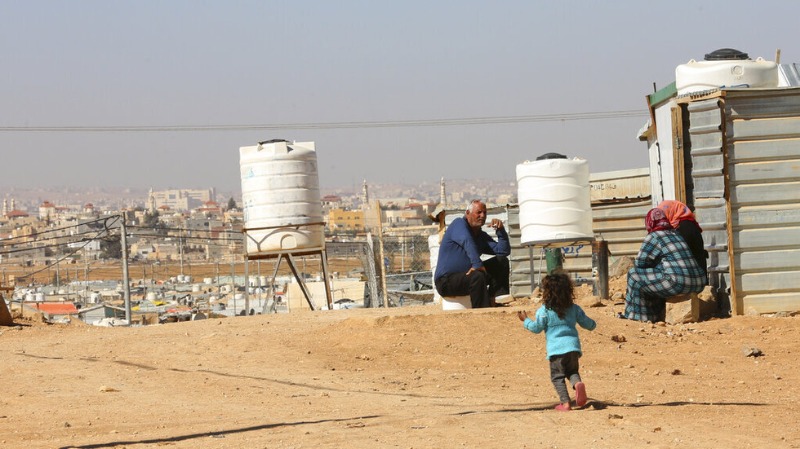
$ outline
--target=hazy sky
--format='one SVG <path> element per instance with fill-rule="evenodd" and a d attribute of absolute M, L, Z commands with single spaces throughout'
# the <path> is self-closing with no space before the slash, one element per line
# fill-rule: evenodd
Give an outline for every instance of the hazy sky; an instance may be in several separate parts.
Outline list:
<path fill-rule="evenodd" d="M 76 1 L 1 0 L 0 9 L 0 124 L 1 186 L 46 186 L 215 187 L 223 191 L 240 191 L 238 147 L 276 138 L 315 141 L 322 187 L 360 185 L 361 181 L 410 183 L 452 178 L 482 178 L 515 181 L 515 165 L 551 151 L 587 159 L 592 173 L 648 166 L 646 144 L 637 140 L 637 132 L 646 121 L 645 95 L 674 81 L 675 66 L 728 46 L 771 61 L 780 47 L 783 62 L 800 62 L 797 28 L 800 2 L 792 1 L 452 1 L 420 0 L 240 1 Z M 593 119 L 508 121 L 506 117 L 586 114 Z M 443 126 L 442 120 L 467 118 L 496 119 L 501 122 Z M 12 130 L 17 128 L 66 127 L 70 131 Z M 258 125 L 261 129 L 219 130 L 221 126 Z M 147 131 L 107 131 L 112 127 L 146 127 Z M 286 124 L 307 125 L 306 129 L 273 129 Z M 421 121 L 425 126 L 396 126 L 403 121 Z M 595 113 L 613 113 L 622 117 L 599 119 Z M 373 127 L 366 122 L 389 122 L 393 127 Z M 342 121 L 354 124 L 349 127 L 329 127 Z M 156 126 L 183 130 L 152 131 Z"/>

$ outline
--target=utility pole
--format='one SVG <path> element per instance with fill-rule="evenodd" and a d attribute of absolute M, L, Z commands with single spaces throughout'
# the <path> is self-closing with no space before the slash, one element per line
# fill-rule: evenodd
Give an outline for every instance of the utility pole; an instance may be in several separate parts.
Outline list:
<path fill-rule="evenodd" d="M 125 216 L 123 213 L 121 221 L 121 243 L 123 279 L 123 289 L 124 295 L 125 315 L 129 327 L 131 323 L 131 310 L 130 289 L 128 265 L 127 233 Z"/>
<path fill-rule="evenodd" d="M 85 271 L 85 296 L 89 298 L 89 282 L 88 278 L 89 268 L 89 262 L 90 261 L 86 260 Z"/>
<path fill-rule="evenodd" d="M 184 275 L 183 262 L 183 245 L 182 241 L 183 237 L 183 230 L 180 231 L 179 240 L 179 245 L 180 271 L 180 275 L 182 276 Z"/>
<path fill-rule="evenodd" d="M 380 201 L 376 201 L 378 218 L 378 229 L 379 251 L 381 274 L 381 282 L 383 293 L 383 306 L 388 309 L 389 305 L 389 301 L 387 289 L 386 276 L 387 267 L 385 261 L 383 238 L 382 220 L 382 216 L 380 204 Z"/>
<path fill-rule="evenodd" d="M 402 233 L 400 237 L 401 239 L 401 272 L 405 272 L 405 268 L 406 248 L 405 233 Z"/>
<path fill-rule="evenodd" d="M 249 260 L 245 254 L 244 261 L 244 305 L 245 317 L 249 314 L 250 307 L 249 296 Z"/>
<path fill-rule="evenodd" d="M 236 300 L 235 277 L 235 262 L 233 253 L 231 253 L 231 297 L 233 301 L 233 307 L 234 317 L 236 314 Z"/>

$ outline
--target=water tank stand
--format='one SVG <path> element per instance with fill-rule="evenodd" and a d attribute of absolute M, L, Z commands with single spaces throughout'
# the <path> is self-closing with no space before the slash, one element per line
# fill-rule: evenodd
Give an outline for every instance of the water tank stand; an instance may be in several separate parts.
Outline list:
<path fill-rule="evenodd" d="M 522 246 L 529 248 L 530 278 L 531 291 L 538 284 L 535 279 L 536 277 L 536 272 L 534 264 L 535 259 L 533 251 L 534 247 L 541 248 L 543 256 L 546 250 L 560 249 L 565 246 L 574 246 L 582 244 L 594 245 L 595 238 L 587 239 L 574 239 L 570 238 L 556 241 L 544 242 L 535 242 L 523 243 Z M 564 257 L 559 250 L 556 255 L 550 254 L 547 261 L 547 274 L 550 274 L 551 269 L 562 269 L 561 261 L 549 260 L 553 257 Z M 541 281 L 541 269 L 538 273 Z"/>
<path fill-rule="evenodd" d="M 248 266 L 250 260 L 259 260 L 273 258 L 277 258 L 275 268 L 269 286 L 274 285 L 280 265 L 281 261 L 285 258 L 289 267 L 298 283 L 311 310 L 318 310 L 314 302 L 301 274 L 298 269 L 294 261 L 294 256 L 305 255 L 318 255 L 320 258 L 326 296 L 326 302 L 329 310 L 333 310 L 332 301 L 332 295 L 328 273 L 327 254 L 325 248 L 313 250 L 305 250 L 297 252 L 287 251 L 280 251 L 269 253 L 262 253 L 246 255 L 245 264 L 245 278 L 249 270 Z M 246 308 L 249 308 L 249 299 L 247 289 L 245 289 L 245 296 Z"/>
<path fill-rule="evenodd" d="M 282 259 L 285 258 L 302 291 L 311 310 L 317 310 L 310 293 L 303 279 L 294 262 L 293 256 L 304 255 L 319 255 L 324 282 L 328 309 L 332 311 L 332 295 L 328 273 L 327 255 L 324 246 L 319 247 L 290 250 L 285 249 L 268 251 L 262 250 L 262 245 L 268 236 L 262 236 L 260 240 L 253 236 L 249 232 L 288 228 L 300 229 L 304 227 L 319 226 L 324 226 L 324 221 L 311 223 L 251 228 L 243 228 L 245 242 L 252 241 L 258 249 L 255 253 L 245 255 L 245 278 L 247 278 L 249 269 L 247 261 L 252 260 L 278 258 L 270 285 L 273 285 Z M 246 309 L 249 309 L 249 298 L 247 288 L 245 288 L 245 297 Z"/>

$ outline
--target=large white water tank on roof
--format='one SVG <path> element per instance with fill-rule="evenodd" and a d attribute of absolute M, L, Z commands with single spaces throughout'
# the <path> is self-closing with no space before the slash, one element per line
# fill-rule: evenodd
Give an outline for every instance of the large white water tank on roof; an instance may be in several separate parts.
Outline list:
<path fill-rule="evenodd" d="M 721 49 L 705 55 L 705 60 L 701 61 L 691 60 L 687 63 L 679 65 L 676 69 L 676 87 L 678 95 L 724 87 L 774 88 L 778 86 L 779 78 L 778 63 L 759 58 L 755 60 L 749 59 L 748 54 L 732 49 Z"/>
<path fill-rule="evenodd" d="M 588 161 L 578 158 L 568 159 L 561 155 L 545 156 L 535 161 L 526 161 L 516 166 L 518 190 L 521 243 L 525 245 L 554 246 L 569 246 L 576 242 L 593 240 Z"/>
<path fill-rule="evenodd" d="M 291 142 L 283 140 L 274 140 L 240 148 L 240 162 L 243 208 L 246 233 L 246 249 L 248 256 L 263 253 L 295 252 L 306 250 L 321 250 L 324 246 L 324 231 L 315 146 L 313 142 Z"/>

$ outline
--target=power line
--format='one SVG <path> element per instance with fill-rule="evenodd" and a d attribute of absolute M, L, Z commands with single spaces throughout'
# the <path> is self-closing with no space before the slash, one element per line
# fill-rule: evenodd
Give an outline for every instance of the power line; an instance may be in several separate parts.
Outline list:
<path fill-rule="evenodd" d="M 114 125 L 106 126 L 1 126 L 0 132 L 176 132 L 221 131 L 272 130 L 331 129 L 399 128 L 408 127 L 431 127 L 500 124 L 527 123 L 558 121 L 570 121 L 616 119 L 648 116 L 648 112 L 643 110 L 624 110 L 622 111 L 604 111 L 514 116 L 481 117 L 405 120 L 325 122 L 269 124 L 211 125 L 175 125 L 153 126 Z"/>
<path fill-rule="evenodd" d="M 81 226 L 91 225 L 102 221 L 105 228 L 107 228 L 114 225 L 119 218 L 118 214 L 110 217 L 105 217 L 59 228 L 46 229 L 29 234 L 10 237 L 0 242 L 0 246 L 9 245 L 9 241 L 27 238 L 40 238 L 46 234 L 58 232 L 73 228 L 77 228 Z M 62 236 L 50 237 L 45 239 L 53 239 L 58 238 L 79 236 L 97 231 L 92 230 L 90 231 L 86 231 L 79 233 Z"/>

